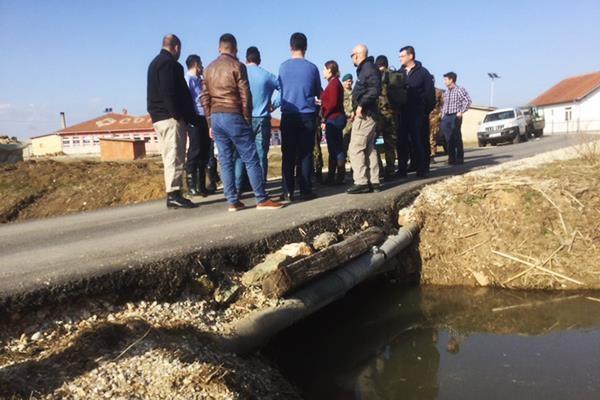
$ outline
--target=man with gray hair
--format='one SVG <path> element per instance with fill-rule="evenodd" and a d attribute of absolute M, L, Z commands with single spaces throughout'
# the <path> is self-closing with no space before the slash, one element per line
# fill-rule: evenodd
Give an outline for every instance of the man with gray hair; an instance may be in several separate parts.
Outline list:
<path fill-rule="evenodd" d="M 376 124 L 374 118 L 378 111 L 378 101 L 381 90 L 381 73 L 374 63 L 373 57 L 368 57 L 368 48 L 361 44 L 355 47 L 351 55 L 352 60 L 357 69 L 357 81 L 352 94 L 353 107 L 355 111 L 348 153 L 353 172 L 354 185 L 347 189 L 348 194 L 358 194 L 380 191 L 378 159 L 375 146 Z"/>

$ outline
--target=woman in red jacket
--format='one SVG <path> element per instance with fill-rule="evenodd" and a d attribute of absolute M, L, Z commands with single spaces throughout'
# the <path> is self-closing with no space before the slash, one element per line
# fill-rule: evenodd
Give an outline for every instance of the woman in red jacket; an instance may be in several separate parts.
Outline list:
<path fill-rule="evenodd" d="M 338 63 L 334 61 L 329 61 L 325 63 L 324 72 L 324 77 L 328 81 L 328 85 L 322 93 L 321 98 L 322 126 L 325 132 L 329 156 L 328 165 L 328 174 L 326 179 L 326 183 L 331 184 L 335 183 L 340 184 L 344 182 L 346 157 L 343 145 L 343 130 L 346 124 L 346 118 L 343 106 L 343 88 L 339 78 L 340 75 Z"/>

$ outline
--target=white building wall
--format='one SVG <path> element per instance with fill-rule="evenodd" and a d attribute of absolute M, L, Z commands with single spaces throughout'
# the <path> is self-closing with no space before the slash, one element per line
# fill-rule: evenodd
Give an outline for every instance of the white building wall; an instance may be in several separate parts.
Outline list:
<path fill-rule="evenodd" d="M 589 132 L 600 132 L 600 88 L 579 102 L 567 103 L 538 107 L 538 109 L 543 111 L 545 119 L 545 134 L 562 133 Z"/>
<path fill-rule="evenodd" d="M 146 139 L 146 144 L 145 145 L 147 154 L 159 154 L 160 150 L 156 134 L 153 130 L 152 132 L 141 132 L 131 133 L 127 132 L 123 133 L 107 134 L 94 135 L 92 134 L 74 135 L 62 136 L 62 150 L 65 154 L 74 156 L 79 155 L 99 155 L 100 151 L 99 138 L 117 138 L 140 139 Z"/>
<path fill-rule="evenodd" d="M 597 89 L 596 91 L 586 97 L 581 103 L 579 107 L 578 120 L 578 126 L 580 131 L 589 132 L 600 132 L 600 89 Z"/>

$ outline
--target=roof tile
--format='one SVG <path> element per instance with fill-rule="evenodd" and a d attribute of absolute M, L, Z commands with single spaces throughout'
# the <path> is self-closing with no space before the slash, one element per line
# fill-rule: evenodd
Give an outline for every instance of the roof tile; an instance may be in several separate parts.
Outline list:
<path fill-rule="evenodd" d="M 563 80 L 530 102 L 536 106 L 540 106 L 564 103 L 569 103 L 583 98 L 598 88 L 600 88 L 600 71 L 592 73 L 568 78 Z"/>

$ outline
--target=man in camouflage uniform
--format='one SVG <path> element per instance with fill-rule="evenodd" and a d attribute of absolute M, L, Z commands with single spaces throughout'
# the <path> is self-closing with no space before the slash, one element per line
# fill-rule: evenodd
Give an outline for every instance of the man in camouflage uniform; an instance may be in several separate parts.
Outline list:
<path fill-rule="evenodd" d="M 343 134 L 344 154 L 347 155 L 348 147 L 349 147 L 352 125 L 354 118 L 354 111 L 352 103 L 352 94 L 353 78 L 351 74 L 345 74 L 342 79 L 342 83 L 344 90 L 344 97 L 343 101 L 344 111 L 347 118 L 347 123 L 343 130 Z"/>
<path fill-rule="evenodd" d="M 436 103 L 435 107 L 431 112 L 429 116 L 430 139 L 431 153 L 431 162 L 435 162 L 433 157 L 436 155 L 437 145 L 437 138 L 440 132 L 441 118 L 441 111 L 443 103 L 443 90 L 435 88 L 435 93 Z"/>
<path fill-rule="evenodd" d="M 321 144 L 323 133 L 321 127 L 321 123 L 320 106 L 315 114 L 316 118 L 315 129 L 315 146 L 313 150 L 313 160 L 315 180 L 317 184 L 321 184 L 323 180 L 322 170 L 323 168 L 323 157 L 322 153 Z"/>
<path fill-rule="evenodd" d="M 383 137 L 384 144 L 382 149 L 385 156 L 386 165 L 384 170 L 384 178 L 389 179 L 393 176 L 395 171 L 396 151 L 396 130 L 397 112 L 392 108 L 388 98 L 388 78 L 389 66 L 387 56 L 381 55 L 376 58 L 375 63 L 381 72 L 382 80 L 382 87 L 379 99 L 379 114 L 376 118 L 377 128 L 377 133 Z M 378 153 L 382 150 L 378 149 Z"/>

